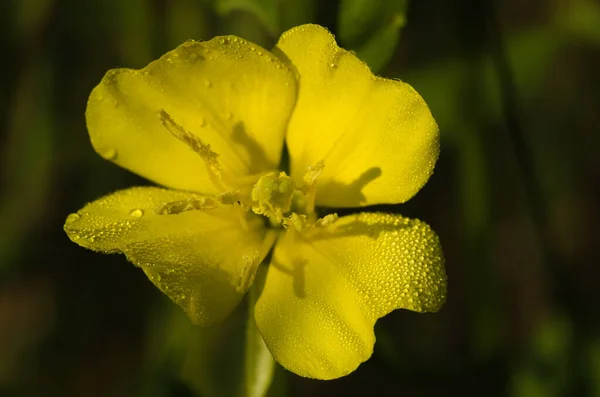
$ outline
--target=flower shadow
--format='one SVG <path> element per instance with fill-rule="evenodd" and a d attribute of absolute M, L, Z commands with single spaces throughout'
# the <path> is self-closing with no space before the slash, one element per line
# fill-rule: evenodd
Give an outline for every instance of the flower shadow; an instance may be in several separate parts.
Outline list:
<path fill-rule="evenodd" d="M 334 180 L 326 184 L 325 188 L 328 194 L 328 199 L 332 201 L 336 199 L 338 201 L 342 201 L 346 203 L 352 203 L 348 206 L 359 206 L 362 204 L 366 203 L 366 198 L 362 192 L 367 185 L 382 175 L 382 171 L 380 167 L 371 167 L 365 171 L 354 181 L 348 184 L 341 183 Z"/>
<path fill-rule="evenodd" d="M 313 229 L 300 237 L 306 243 L 310 245 L 313 242 L 331 239 L 339 239 L 343 238 L 364 236 L 376 241 L 385 232 L 398 232 L 411 227 L 410 223 L 396 225 L 382 222 L 380 223 L 368 223 L 359 219 L 347 223 L 324 228 Z M 290 263 L 283 263 L 273 258 L 269 264 L 288 276 L 292 277 L 292 282 L 294 293 L 298 298 L 302 299 L 306 297 L 306 273 L 307 267 L 312 265 L 307 258 L 302 257 L 304 250 L 299 250 L 294 253 Z M 332 259 L 335 255 L 324 255 Z M 335 266 L 343 266 L 343 264 L 335 264 Z"/>
<path fill-rule="evenodd" d="M 293 289 L 294 293 L 298 298 L 302 299 L 306 297 L 306 292 L 305 283 L 306 277 L 305 275 L 306 271 L 306 267 L 308 264 L 308 260 L 297 256 L 292 260 L 291 266 L 284 264 L 273 258 L 270 265 L 273 266 L 283 273 L 292 277 Z"/>
<path fill-rule="evenodd" d="M 261 145 L 248 133 L 243 122 L 239 121 L 233 126 L 233 130 L 230 136 L 230 138 L 233 142 L 247 151 L 249 160 L 248 171 L 250 174 L 254 174 L 277 168 L 277 165 L 269 161 L 265 151 Z"/>

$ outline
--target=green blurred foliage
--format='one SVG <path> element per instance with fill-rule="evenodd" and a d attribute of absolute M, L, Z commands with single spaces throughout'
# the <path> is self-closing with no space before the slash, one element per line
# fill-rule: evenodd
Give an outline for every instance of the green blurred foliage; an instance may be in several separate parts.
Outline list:
<path fill-rule="evenodd" d="M 257 379 L 247 363 L 264 353 L 255 333 L 246 333 L 248 304 L 242 305 L 225 324 L 202 330 L 191 325 L 177 307 L 150 285 L 142 273 L 119 256 L 98 256 L 71 243 L 61 230 L 65 216 L 85 203 L 119 188 L 149 183 L 104 161 L 91 150 L 83 118 L 88 94 L 110 67 L 141 67 L 187 39 L 205 40 L 220 34 L 236 34 L 269 48 L 288 27 L 310 22 L 328 26 L 344 47 L 354 51 L 378 74 L 407 81 L 426 99 L 442 133 L 442 153 L 434 175 L 419 195 L 407 204 L 386 208 L 428 221 L 440 236 L 446 254 L 450 293 L 443 311 L 430 316 L 398 311 L 377 322 L 375 356 L 347 378 L 326 382 L 302 379 L 277 366 L 269 396 L 391 395 L 600 396 L 600 341 L 597 284 L 600 275 L 597 234 L 600 168 L 599 158 L 600 54 L 600 4 L 593 0 L 532 2 L 471 0 L 426 2 L 347 0 L 322 2 L 311 0 L 6 0 L 0 4 L 0 44 L 3 55 L 0 77 L 0 396 L 246 396 L 243 378 Z"/>
<path fill-rule="evenodd" d="M 341 0 L 338 13 L 338 38 L 343 46 L 355 51 L 358 57 L 367 63 L 375 73 L 379 73 L 388 63 L 396 48 L 400 38 L 400 32 L 406 22 L 407 0 Z"/>

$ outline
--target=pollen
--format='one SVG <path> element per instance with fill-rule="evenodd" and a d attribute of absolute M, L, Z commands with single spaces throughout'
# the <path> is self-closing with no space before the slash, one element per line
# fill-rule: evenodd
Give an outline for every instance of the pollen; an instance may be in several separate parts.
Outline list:
<path fill-rule="evenodd" d="M 278 173 L 274 172 L 263 175 L 254 186 L 251 193 L 251 197 L 254 203 L 252 210 L 257 214 L 264 215 L 275 220 L 279 225 L 283 220 L 284 214 L 290 211 L 295 189 L 294 183 L 290 177 L 284 172 Z"/>

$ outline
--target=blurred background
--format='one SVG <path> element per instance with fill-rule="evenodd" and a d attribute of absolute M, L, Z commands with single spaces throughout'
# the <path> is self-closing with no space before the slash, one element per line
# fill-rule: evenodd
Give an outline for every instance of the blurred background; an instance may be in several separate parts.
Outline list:
<path fill-rule="evenodd" d="M 282 31 L 301 23 L 314 22 L 329 27 L 343 47 L 353 50 L 380 75 L 409 82 L 427 101 L 441 128 L 442 152 L 432 179 L 413 200 L 392 210 L 427 221 L 440 236 L 446 256 L 449 287 L 448 302 L 437 315 L 397 311 L 377 322 L 375 355 L 348 377 L 328 382 L 303 379 L 278 367 L 270 396 L 392 395 L 415 396 L 600 396 L 599 224 L 600 218 L 600 3 L 595 0 L 456 0 L 391 1 L 387 0 L 0 0 L 0 202 L 0 396 L 239 396 L 243 307 L 222 326 L 208 329 L 193 328 L 179 309 L 122 256 L 97 255 L 70 242 L 62 229 L 67 214 L 116 189 L 149 183 L 96 156 L 89 142 L 84 117 L 87 96 L 109 68 L 121 67 L 140 68 L 189 38 L 204 40 L 220 34 L 235 34 L 270 48 Z"/>

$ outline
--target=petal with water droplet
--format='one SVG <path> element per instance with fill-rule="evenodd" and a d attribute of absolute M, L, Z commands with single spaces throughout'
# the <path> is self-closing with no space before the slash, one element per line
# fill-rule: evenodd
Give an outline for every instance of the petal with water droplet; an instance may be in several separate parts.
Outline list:
<path fill-rule="evenodd" d="M 87 124 L 93 147 L 104 157 L 138 174 L 165 186 L 208 194 L 218 193 L 201 158 L 169 133 L 158 116 L 164 112 L 178 125 L 210 146 L 212 151 L 218 154 L 222 170 L 232 179 L 277 168 L 280 160 L 286 127 L 296 100 L 296 82 L 290 67 L 266 51 L 262 56 L 250 50 L 252 44 L 242 39 L 233 40 L 229 37 L 221 37 L 205 42 L 189 41 L 140 70 L 116 69 L 109 71 L 90 95 L 86 115 Z"/>
<path fill-rule="evenodd" d="M 263 290 L 255 308 L 255 318 L 267 346 L 277 361 L 289 370 L 303 376 L 324 379 L 341 377 L 355 370 L 357 366 L 371 356 L 375 339 L 373 328 L 377 319 L 396 309 L 402 308 L 420 312 L 438 311 L 446 299 L 446 281 L 443 256 L 437 235 L 424 223 L 397 215 L 377 213 L 363 213 L 340 218 L 332 225 L 319 229 L 307 229 L 307 233 L 300 235 L 292 231 L 287 232 L 276 245 Z"/>
<path fill-rule="evenodd" d="M 183 309 L 194 323 L 204 325 L 216 323 L 227 317 L 236 306 L 252 282 L 258 265 L 266 254 L 273 239 L 263 226 L 262 219 L 250 214 L 236 212 L 236 207 L 228 205 L 204 210 L 192 210 L 174 213 L 162 211 L 166 203 L 201 200 L 201 196 L 179 191 L 150 187 L 139 187 L 119 191 L 88 204 L 77 213 L 67 216 L 64 228 L 71 240 L 86 248 L 105 253 L 124 253 L 129 261 L 141 268 L 152 282 Z"/>
<path fill-rule="evenodd" d="M 431 174 L 439 152 L 439 137 L 438 128 L 424 100 L 406 83 L 374 76 L 366 65 L 352 53 L 338 47 L 332 34 L 319 25 L 304 25 L 289 30 L 282 35 L 273 52 L 292 63 L 300 75 L 298 99 L 286 136 L 291 160 L 291 170 L 293 178 L 301 178 L 309 166 L 323 160 L 326 167 L 318 180 L 316 202 L 318 206 L 349 207 L 386 203 L 398 203 L 407 201 L 425 184 Z"/>

